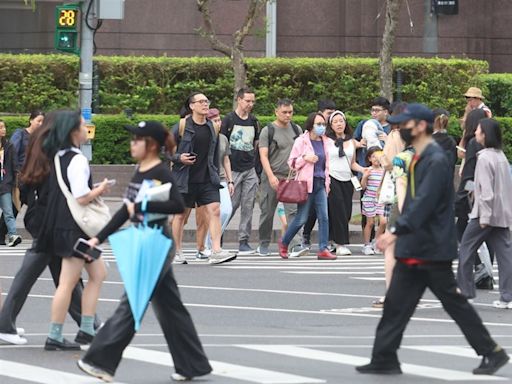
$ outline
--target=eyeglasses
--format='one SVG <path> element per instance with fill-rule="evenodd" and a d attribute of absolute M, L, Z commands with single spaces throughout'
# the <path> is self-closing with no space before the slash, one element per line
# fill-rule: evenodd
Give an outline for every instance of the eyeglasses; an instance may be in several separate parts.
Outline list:
<path fill-rule="evenodd" d="M 371 108 L 371 113 L 378 113 L 383 111 L 385 109 L 381 108 Z"/>
<path fill-rule="evenodd" d="M 205 105 L 210 105 L 210 101 L 207 99 L 200 99 L 202 100 L 197 100 L 190 103 L 194 104 L 195 103 L 199 103 Z"/>

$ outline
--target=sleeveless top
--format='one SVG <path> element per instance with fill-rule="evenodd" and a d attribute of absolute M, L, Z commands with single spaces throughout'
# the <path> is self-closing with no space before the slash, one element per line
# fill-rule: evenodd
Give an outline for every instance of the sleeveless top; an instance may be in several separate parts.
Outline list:
<path fill-rule="evenodd" d="M 350 140 L 347 148 L 344 148 L 345 156 L 339 158 L 339 148 L 334 145 L 330 146 L 329 148 L 330 166 L 329 170 L 330 176 L 339 181 L 349 181 L 353 175 L 349 164 L 351 164 L 355 153 L 355 146 L 353 140 Z"/>

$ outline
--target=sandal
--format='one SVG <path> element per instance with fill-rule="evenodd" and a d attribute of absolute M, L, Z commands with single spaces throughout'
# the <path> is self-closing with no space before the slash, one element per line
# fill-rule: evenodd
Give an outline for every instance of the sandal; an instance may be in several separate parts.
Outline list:
<path fill-rule="evenodd" d="M 383 308 L 384 306 L 385 297 L 382 297 L 373 301 L 372 302 L 372 307 L 375 308 Z"/>

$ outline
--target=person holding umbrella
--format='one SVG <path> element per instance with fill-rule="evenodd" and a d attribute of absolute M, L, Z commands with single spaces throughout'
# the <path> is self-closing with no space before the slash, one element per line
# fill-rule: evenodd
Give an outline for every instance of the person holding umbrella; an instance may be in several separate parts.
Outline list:
<path fill-rule="evenodd" d="M 135 126 L 124 127 L 133 135 L 131 142 L 131 155 L 138 163 L 135 173 L 125 193 L 125 203 L 100 233 L 88 241 L 91 247 L 98 245 L 118 229 L 129 219 L 136 223 L 140 223 L 146 213 L 177 214 L 184 212 L 184 202 L 169 168 L 162 162 L 159 156 L 162 146 L 171 154 L 175 145 L 172 137 L 161 123 L 154 121 L 144 121 Z M 159 279 L 150 299 L 173 359 L 176 372 L 171 375 L 173 380 L 183 381 L 208 374 L 212 371 L 189 313 L 182 302 L 172 268 L 172 260 L 175 255 L 174 242 L 159 273 Z M 126 292 L 121 299 L 120 303 L 113 316 L 107 320 L 93 341 L 84 357 L 77 362 L 79 368 L 86 373 L 108 382 L 112 381 L 125 349 L 133 338 L 138 320 L 134 318 L 132 302 Z M 169 198 L 164 201 L 144 201 L 135 203 L 142 185 L 148 180 L 161 185 L 171 183 Z M 173 239 L 166 218 L 148 222 L 149 227 L 161 226 L 166 237 Z M 128 282 L 125 278 L 126 291 L 129 292 Z M 119 261 L 123 256 L 116 255 Z"/>

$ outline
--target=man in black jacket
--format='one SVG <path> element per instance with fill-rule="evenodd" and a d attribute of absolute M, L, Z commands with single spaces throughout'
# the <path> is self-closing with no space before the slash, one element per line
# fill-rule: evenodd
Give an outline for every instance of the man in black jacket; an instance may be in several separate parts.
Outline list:
<path fill-rule="evenodd" d="M 401 374 L 397 353 L 406 326 L 426 288 L 430 288 L 442 303 L 443 307 L 458 325 L 466 338 L 477 354 L 484 357 L 479 367 L 473 370 L 473 374 L 492 374 L 508 362 L 510 356 L 493 340 L 476 311 L 460 293 L 455 280 L 452 268 L 452 260 L 457 257 L 457 247 L 453 208 L 453 198 L 454 194 L 452 169 L 443 151 L 432 139 L 434 115 L 432 111 L 422 104 L 409 104 L 402 114 L 390 117 L 388 121 L 392 124 L 402 124 L 400 131 L 401 136 L 407 146 L 412 144 L 416 152 L 409 169 L 407 192 L 402 213 L 393 227 L 379 238 L 377 244 L 380 249 L 384 249 L 396 241 L 395 256 L 397 260 L 390 286 L 386 295 L 383 314 L 377 329 L 370 365 L 355 367 L 361 373 L 384 374 Z"/>

